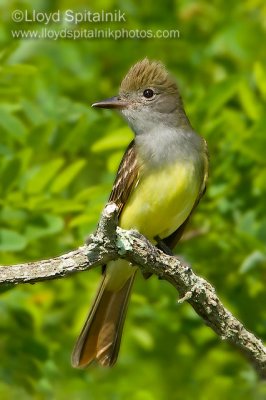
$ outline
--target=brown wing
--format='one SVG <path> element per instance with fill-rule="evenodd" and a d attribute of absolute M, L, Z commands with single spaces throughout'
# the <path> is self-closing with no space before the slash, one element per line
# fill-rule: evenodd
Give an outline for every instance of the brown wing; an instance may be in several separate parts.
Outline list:
<path fill-rule="evenodd" d="M 139 169 L 137 161 L 134 139 L 128 146 L 120 163 L 113 186 L 111 193 L 109 197 L 109 202 L 114 202 L 118 207 L 120 215 L 124 206 L 125 205 L 133 187 L 135 187 L 138 181 L 138 177 Z M 106 267 L 105 264 L 102 268 L 102 272 L 104 273 Z"/>
<path fill-rule="evenodd" d="M 204 156 L 202 165 L 202 169 L 201 173 L 202 177 L 202 185 L 197 199 L 188 217 L 178 229 L 166 238 L 163 239 L 163 242 L 171 249 L 173 249 L 181 238 L 193 212 L 197 206 L 202 197 L 206 191 L 206 185 L 208 177 L 208 168 L 209 162 L 208 151 L 207 142 L 203 139 L 202 138 L 203 144 L 203 150 Z"/>
<path fill-rule="evenodd" d="M 137 160 L 134 139 L 129 145 L 123 157 L 119 166 L 114 184 L 109 198 L 109 202 L 114 202 L 119 208 L 119 214 L 120 214 L 131 192 L 132 188 L 136 186 L 138 179 L 138 174 L 139 170 Z"/>

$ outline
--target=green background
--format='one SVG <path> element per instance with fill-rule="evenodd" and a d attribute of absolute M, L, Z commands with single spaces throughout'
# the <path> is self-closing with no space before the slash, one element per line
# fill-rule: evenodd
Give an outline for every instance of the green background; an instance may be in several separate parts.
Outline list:
<path fill-rule="evenodd" d="M 224 303 L 246 326 L 260 337 L 266 339 L 265 243 L 266 239 L 266 164 L 265 159 L 266 141 L 265 122 L 266 84 L 265 51 L 266 9 L 264 0 L 253 0 L 240 2 L 172 0 L 139 2 L 131 0 L 22 1 L 0 0 L 0 259 L 1 265 L 53 257 L 82 245 L 86 236 L 95 229 L 101 211 L 108 197 L 119 161 L 133 135 L 120 117 L 110 111 L 90 109 L 92 102 L 117 94 L 120 81 L 131 65 L 145 56 L 163 61 L 177 78 L 188 115 L 194 128 L 208 140 L 210 154 L 210 177 L 207 191 L 182 242 L 177 246 L 177 253 L 193 266 L 194 270 L 212 283 Z M 93 366 L 86 370 L 73 370 L 70 365 L 70 356 L 74 342 L 84 321 L 98 284 L 101 272 L 94 270 L 60 280 L 14 287 L 1 286 L 0 309 L 0 399 L 108 399 L 113 400 L 266 399 L 266 384 L 260 382 L 252 368 L 239 352 L 220 340 L 203 322 L 187 304 L 177 305 L 177 292 L 168 284 L 155 278 L 145 281 L 140 276 L 136 283 L 128 315 L 118 364 L 112 370 Z M 160 39 L 22 40 L 12 38 L 12 30 L 42 30 L 42 23 L 12 21 L 11 14 L 16 9 L 35 10 L 48 13 L 66 9 L 100 11 L 120 10 L 126 14 L 126 23 L 85 23 L 67 28 L 158 29 L 179 29 L 180 39 Z M 62 22 L 45 26 L 58 31 L 66 27 Z"/>

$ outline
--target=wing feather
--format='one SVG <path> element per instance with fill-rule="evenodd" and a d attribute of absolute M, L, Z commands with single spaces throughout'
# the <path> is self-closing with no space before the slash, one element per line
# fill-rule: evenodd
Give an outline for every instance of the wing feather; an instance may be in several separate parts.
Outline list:
<path fill-rule="evenodd" d="M 120 215 L 123 208 L 126 203 L 133 188 L 136 187 L 138 181 L 139 169 L 136 153 L 134 139 L 129 145 L 123 157 L 119 166 L 114 184 L 109 198 L 109 202 L 114 202 L 118 206 Z"/>

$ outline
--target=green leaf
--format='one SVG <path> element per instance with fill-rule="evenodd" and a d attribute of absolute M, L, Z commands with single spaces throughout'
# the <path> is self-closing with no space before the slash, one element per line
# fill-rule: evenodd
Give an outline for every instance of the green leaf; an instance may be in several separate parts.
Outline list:
<path fill-rule="evenodd" d="M 19 159 L 16 158 L 8 160 L 1 173 L 1 175 L 0 186 L 2 191 L 6 192 L 11 185 L 15 182 L 20 172 L 21 163 Z"/>
<path fill-rule="evenodd" d="M 154 348 L 154 341 L 152 335 L 146 330 L 139 327 L 134 327 L 134 329 L 132 332 L 135 338 L 138 342 L 140 346 L 147 350 L 152 350 L 150 349 Z"/>
<path fill-rule="evenodd" d="M 62 171 L 55 179 L 52 184 L 51 189 L 52 192 L 55 193 L 61 192 L 64 189 L 72 182 L 81 170 L 85 166 L 86 162 L 86 160 L 80 159 L 73 163 Z"/>
<path fill-rule="evenodd" d="M 90 215 L 82 214 L 81 215 L 77 217 L 72 219 L 69 225 L 71 228 L 83 225 L 87 225 L 92 223 L 96 223 L 98 221 L 99 217 L 94 215 Z"/>
<path fill-rule="evenodd" d="M 11 75 L 9 74 L 15 75 L 15 74 L 19 76 L 26 75 L 33 75 L 38 72 L 38 70 L 35 66 L 28 64 L 23 64 L 15 63 L 17 64 L 10 65 L 6 64 L 3 70 L 3 73 L 7 75 Z"/>
<path fill-rule="evenodd" d="M 207 96 L 204 101 L 204 107 L 208 112 L 209 116 L 211 116 L 221 109 L 223 105 L 227 103 L 236 93 L 238 89 L 239 83 L 239 79 L 233 78 L 225 80 L 213 86 L 210 90 Z"/>
<path fill-rule="evenodd" d="M 110 133 L 97 141 L 91 146 L 91 151 L 95 153 L 105 152 L 103 151 L 125 148 L 129 143 L 132 138 L 132 132 L 129 128 L 125 127 L 119 129 L 114 132 Z"/>
<path fill-rule="evenodd" d="M 266 255 L 259 251 L 254 251 L 245 258 L 240 267 L 240 272 L 244 274 L 245 273 L 247 273 L 256 268 L 262 265 L 265 265 L 266 261 Z"/>
<path fill-rule="evenodd" d="M 36 208 L 40 210 L 48 210 L 53 213 L 56 214 L 66 214 L 83 211 L 84 207 L 85 207 L 83 203 L 79 203 L 70 198 L 64 199 L 66 198 L 62 198 L 58 199 L 58 198 L 54 196 L 50 199 L 45 199 L 45 198 L 38 204 Z"/>
<path fill-rule="evenodd" d="M 107 162 L 107 166 L 109 171 L 115 173 L 117 170 L 123 156 L 124 151 L 119 151 L 112 153 L 109 157 Z"/>
<path fill-rule="evenodd" d="M 266 72 L 261 63 L 260 62 L 256 62 L 254 66 L 254 72 L 257 85 L 258 88 L 262 95 L 265 100 L 266 98 Z"/>
<path fill-rule="evenodd" d="M 88 187 L 84 189 L 77 193 L 75 197 L 75 201 L 80 202 L 86 202 L 93 201 L 96 199 L 101 198 L 101 199 L 106 197 L 104 196 L 108 196 L 108 193 L 111 189 L 111 185 L 103 184 L 99 185 L 96 185 Z"/>
<path fill-rule="evenodd" d="M 20 209 L 15 208 L 8 205 L 6 206 L 4 206 L 0 211 L 0 220 L 1 220 L 10 226 L 12 224 L 13 226 L 17 226 L 18 224 L 25 223 L 27 217 L 27 213 L 24 211 Z"/>
<path fill-rule="evenodd" d="M 6 229 L 0 229 L 0 251 L 20 251 L 24 249 L 26 247 L 27 243 L 27 239 L 23 236 L 17 232 L 12 230 Z"/>
<path fill-rule="evenodd" d="M 40 107 L 33 102 L 28 100 L 24 99 L 22 103 L 22 106 L 25 113 L 27 117 L 30 121 L 33 126 L 37 126 L 46 122 L 46 119 Z"/>
<path fill-rule="evenodd" d="M 249 130 L 249 137 L 245 140 L 241 146 L 241 151 L 246 155 L 257 162 L 262 164 L 262 169 L 265 164 L 265 152 L 266 140 L 266 136 L 264 132 L 266 121 L 266 116 L 262 116 Z M 258 170 L 261 171 L 261 166 Z"/>
<path fill-rule="evenodd" d="M 27 186 L 27 192 L 29 193 L 36 194 L 42 192 L 42 191 L 48 184 L 51 181 L 58 171 L 63 165 L 65 161 L 61 158 L 59 158 L 52 161 L 50 161 L 44 164 L 40 167 L 38 168 L 34 171 L 32 171 L 32 175 L 30 179 L 28 179 Z"/>
<path fill-rule="evenodd" d="M 239 86 L 239 95 L 240 101 L 244 109 L 246 114 L 253 120 L 258 120 L 260 116 L 260 107 L 259 103 L 254 94 L 245 81 L 243 81 Z"/>
<path fill-rule="evenodd" d="M 64 135 L 64 139 L 61 145 L 62 151 L 67 151 L 71 153 L 72 154 L 76 154 L 79 150 L 84 148 L 84 143 L 88 141 L 87 140 L 88 131 L 90 128 L 88 121 L 88 117 L 87 113 L 83 115 L 81 115 L 81 116 L 75 125 L 69 130 L 68 131 L 66 135 Z M 93 115 L 90 111 L 90 113 L 89 120 L 90 124 L 93 119 Z"/>
<path fill-rule="evenodd" d="M 44 215 L 38 216 L 29 223 L 26 228 L 25 233 L 26 236 L 28 240 L 33 240 L 41 238 L 46 236 L 50 236 L 60 232 L 63 228 L 64 226 L 64 222 L 62 218 L 51 214 L 42 214 Z"/>
<path fill-rule="evenodd" d="M 19 118 L 10 113 L 3 108 L 0 108 L 0 126 L 11 136 L 22 141 L 23 141 L 26 134 L 26 129 L 24 125 Z"/>

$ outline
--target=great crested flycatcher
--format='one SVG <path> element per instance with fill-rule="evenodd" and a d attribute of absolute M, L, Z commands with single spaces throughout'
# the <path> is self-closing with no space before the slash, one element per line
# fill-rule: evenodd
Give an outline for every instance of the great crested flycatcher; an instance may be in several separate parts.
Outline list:
<path fill-rule="evenodd" d="M 121 83 L 119 95 L 93 104 L 93 107 L 116 109 L 122 114 L 134 132 L 135 138 L 128 147 L 120 164 L 109 200 L 116 203 L 119 209 L 119 226 L 125 229 L 136 229 L 155 244 L 162 243 L 172 249 L 181 236 L 188 219 L 204 193 L 208 174 L 208 154 L 206 141 L 194 132 L 185 113 L 176 83 L 161 63 L 146 58 L 132 67 Z M 112 366 L 116 361 L 118 354 L 125 317 L 131 290 L 137 269 L 125 260 L 121 259 L 107 263 L 102 281 L 91 310 L 75 346 L 72 356 L 72 366 L 77 367 L 85 367 L 94 360 L 105 366 Z"/>

